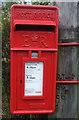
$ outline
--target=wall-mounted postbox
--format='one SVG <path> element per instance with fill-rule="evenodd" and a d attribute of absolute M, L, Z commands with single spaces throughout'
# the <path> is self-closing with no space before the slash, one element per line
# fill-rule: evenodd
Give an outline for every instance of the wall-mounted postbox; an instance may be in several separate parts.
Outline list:
<path fill-rule="evenodd" d="M 57 45 L 58 39 L 58 11 L 57 7 L 49 6 L 41 6 L 23 5 L 13 5 L 11 9 L 11 34 L 10 32 L 11 43 L 10 47 L 11 51 L 11 82 L 10 87 L 11 85 L 10 100 L 10 109 L 13 114 L 26 114 L 45 113 L 49 113 L 54 112 L 55 108 L 56 94 L 56 75 L 57 59 L 58 43 Z"/>

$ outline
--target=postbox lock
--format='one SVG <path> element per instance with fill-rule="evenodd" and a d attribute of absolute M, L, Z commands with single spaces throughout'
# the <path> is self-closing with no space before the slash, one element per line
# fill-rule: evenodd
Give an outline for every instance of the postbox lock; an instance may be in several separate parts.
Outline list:
<path fill-rule="evenodd" d="M 22 80 L 20 80 L 21 85 L 22 84 Z"/>

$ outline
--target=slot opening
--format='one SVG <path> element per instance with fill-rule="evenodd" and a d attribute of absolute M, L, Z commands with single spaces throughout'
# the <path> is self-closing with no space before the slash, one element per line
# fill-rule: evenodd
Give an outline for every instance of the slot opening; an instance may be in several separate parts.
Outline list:
<path fill-rule="evenodd" d="M 18 31 L 29 31 L 27 30 L 32 31 L 55 31 L 55 26 L 53 25 L 21 25 L 17 24 L 15 27 L 15 30 Z"/>

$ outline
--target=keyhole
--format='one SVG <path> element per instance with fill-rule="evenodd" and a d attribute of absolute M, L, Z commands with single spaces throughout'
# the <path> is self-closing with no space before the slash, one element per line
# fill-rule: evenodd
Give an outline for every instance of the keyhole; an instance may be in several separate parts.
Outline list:
<path fill-rule="evenodd" d="M 21 85 L 22 84 L 22 80 L 20 80 Z"/>

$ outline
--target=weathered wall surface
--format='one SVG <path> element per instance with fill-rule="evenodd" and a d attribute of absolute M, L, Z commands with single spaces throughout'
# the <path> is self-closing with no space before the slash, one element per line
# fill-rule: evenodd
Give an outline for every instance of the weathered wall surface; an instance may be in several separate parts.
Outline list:
<path fill-rule="evenodd" d="M 61 3 L 56 3 L 56 7 L 57 5 L 59 8 L 59 43 L 68 43 L 79 42 L 78 31 L 78 25 L 79 23 L 77 24 L 79 8 L 79 4 L 75 2 L 67 3 L 68 2 L 63 2 Z M 72 84 L 68 83 L 70 84 L 57 84 L 57 102 L 56 109 L 55 113 L 51 114 L 48 115 L 48 120 L 51 118 L 77 118 L 79 117 L 78 114 L 79 110 L 78 112 L 78 84 Z M 58 64 L 58 75 L 57 80 L 62 81 L 60 80 L 67 81 L 79 81 L 79 50 L 79 46 L 59 46 Z"/>

